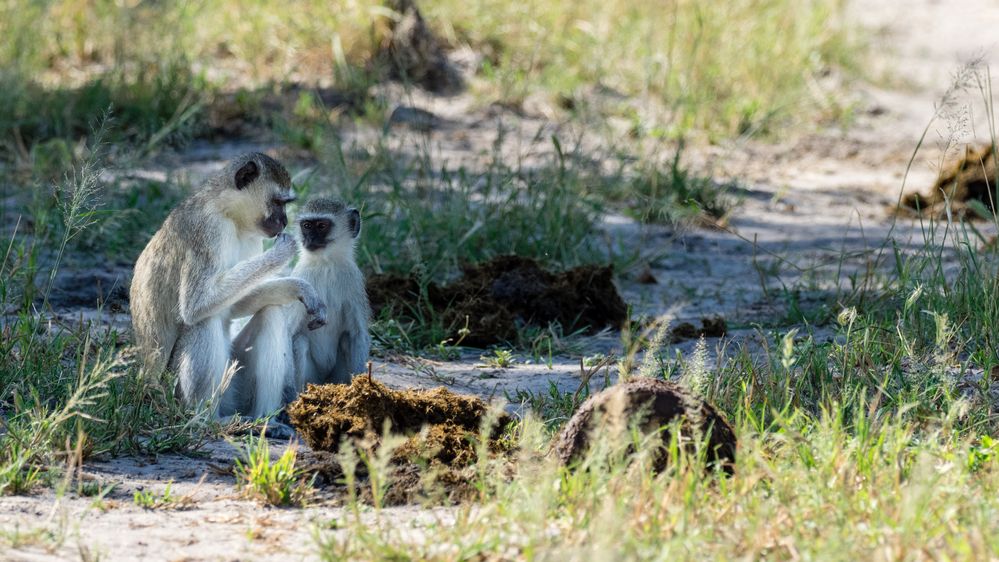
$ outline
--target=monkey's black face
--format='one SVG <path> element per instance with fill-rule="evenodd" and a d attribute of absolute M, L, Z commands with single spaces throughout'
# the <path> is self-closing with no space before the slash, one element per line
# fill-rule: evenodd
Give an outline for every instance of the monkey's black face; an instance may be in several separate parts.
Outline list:
<path fill-rule="evenodd" d="M 275 195 L 267 205 L 267 215 L 261 220 L 260 227 L 267 237 L 274 237 L 281 233 L 288 224 L 288 220 L 285 208 L 286 204 L 294 200 L 294 197 L 289 195 Z"/>
<path fill-rule="evenodd" d="M 300 227 L 304 248 L 309 251 L 315 251 L 324 248 L 332 240 L 333 226 L 332 220 L 327 219 L 308 219 L 300 221 Z"/>

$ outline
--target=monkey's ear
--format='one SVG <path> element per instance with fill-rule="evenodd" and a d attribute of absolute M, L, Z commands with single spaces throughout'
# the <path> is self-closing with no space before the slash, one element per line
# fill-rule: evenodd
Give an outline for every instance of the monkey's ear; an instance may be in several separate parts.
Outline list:
<path fill-rule="evenodd" d="M 238 190 L 241 190 L 251 183 L 259 177 L 259 168 L 255 161 L 251 160 L 242 166 L 234 175 L 235 185 Z"/>
<path fill-rule="evenodd" d="M 360 233 L 361 227 L 361 218 L 358 210 L 352 208 L 348 210 L 348 223 L 350 230 L 352 234 L 352 238 L 357 238 Z"/>

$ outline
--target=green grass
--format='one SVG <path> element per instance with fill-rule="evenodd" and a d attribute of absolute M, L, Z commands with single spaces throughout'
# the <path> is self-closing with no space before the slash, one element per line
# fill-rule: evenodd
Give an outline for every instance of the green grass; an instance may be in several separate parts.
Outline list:
<path fill-rule="evenodd" d="M 830 68 L 852 65 L 858 48 L 850 29 L 841 23 L 842 1 L 738 0 L 719 4 L 680 0 L 662 2 L 627 0 L 568 2 L 508 2 L 504 0 L 478 0 L 466 5 L 447 0 L 422 4 L 429 17 L 457 42 L 466 41 L 487 52 L 489 86 L 500 99 L 520 100 L 538 91 L 558 94 L 572 100 L 596 84 L 625 95 L 655 99 L 669 117 L 645 119 L 642 126 L 653 132 L 718 131 L 724 134 L 759 132 L 779 127 L 799 111 L 815 114 L 828 100 L 807 99 L 805 84 Z"/>
<path fill-rule="evenodd" d="M 687 454 L 669 471 L 656 477 L 648 471 L 644 451 L 624 462 L 605 451 L 587 458 L 590 470 L 565 471 L 544 455 L 548 437 L 537 421 L 526 421 L 522 429 L 522 450 L 515 478 L 483 477 L 484 500 L 458 508 L 452 523 L 428 523 L 417 528 L 427 535 L 421 540 L 389 523 L 347 517 L 337 533 L 319 534 L 317 549 L 325 559 L 465 559 L 479 556 L 524 559 L 797 559 L 989 559 L 999 551 L 996 490 L 999 479 L 994 458 L 977 463 L 979 446 L 973 438 L 956 437 L 946 423 L 926 432 L 889 414 L 867 417 L 868 408 L 859 408 L 857 417 L 844 417 L 839 409 L 816 418 L 790 414 L 761 431 L 748 417 L 738 420 L 739 456 L 734 477 L 704 472 L 703 460 Z M 609 436 L 603 443 L 622 442 Z"/>
<path fill-rule="evenodd" d="M 216 107 L 224 115 L 232 108 L 225 95 L 240 92 L 244 101 L 286 83 L 329 84 L 358 102 L 360 114 L 379 115 L 385 110 L 367 94 L 371 86 L 387 76 L 380 51 L 393 13 L 376 0 L 331 4 L 314 0 L 279 6 L 244 0 L 218 2 L 132 3 L 27 0 L 0 5 L 0 79 L 0 143 L 8 159 L 33 161 L 65 155 L 99 113 L 112 106 L 121 121 L 120 136 L 147 144 L 145 150 L 201 133 Z M 692 130 L 727 136 L 773 131 L 798 118 L 840 118 L 849 111 L 836 101 L 836 90 L 817 94 L 816 78 L 833 69 L 855 68 L 861 47 L 853 31 L 841 23 L 841 0 L 739 0 L 718 5 L 682 0 L 659 3 L 642 0 L 617 0 L 610 2 L 511 2 L 507 0 L 480 0 L 460 7 L 451 0 L 428 0 L 419 3 L 432 29 L 451 47 L 469 44 L 486 58 L 471 86 L 485 102 L 518 105 L 536 91 L 571 108 L 593 105 L 598 113 L 632 116 L 644 134 L 681 136 Z M 623 104 L 590 103 L 586 93 L 593 84 L 647 101 L 651 110 L 640 116 Z M 259 120 L 264 109 L 253 102 L 239 111 L 239 119 Z M 300 96 L 290 113 L 309 110 Z M 307 135 L 297 140 L 309 146 L 316 140 Z"/>
<path fill-rule="evenodd" d="M 189 496 L 176 496 L 171 489 L 173 483 L 169 481 L 160 494 L 152 490 L 138 490 L 133 493 L 133 503 L 137 506 L 147 510 L 175 510 L 189 508 L 193 502 Z"/>
<path fill-rule="evenodd" d="M 607 182 L 601 193 L 603 199 L 610 202 L 629 216 L 644 223 L 663 223 L 675 225 L 695 224 L 700 225 L 717 223 L 723 225 L 737 205 L 735 184 L 720 184 L 708 176 L 697 174 L 683 164 L 684 145 L 681 141 L 675 149 L 671 158 L 666 163 L 658 163 L 650 158 L 643 159 L 630 170 L 622 170 L 621 177 Z"/>
<path fill-rule="evenodd" d="M 259 437 L 248 439 L 244 445 L 243 458 L 236 460 L 235 471 L 237 486 L 247 498 L 257 500 L 268 505 L 279 506 L 304 505 L 312 493 L 311 481 L 296 467 L 297 451 L 296 446 L 290 444 L 276 460 L 271 458 L 269 443 L 263 432 Z"/>
<path fill-rule="evenodd" d="M 153 454 L 197 449 L 205 439 L 219 431 L 204 411 L 193 412 L 182 406 L 173 394 L 174 381 L 167 375 L 157 379 L 142 377 L 122 335 L 114 329 L 85 322 L 79 325 L 48 318 L 48 300 L 58 268 L 83 244 L 88 232 L 105 224 L 105 186 L 100 178 L 104 158 L 100 142 L 104 132 L 93 135 L 98 141 L 78 168 L 71 171 L 34 205 L 35 216 L 30 216 L 32 228 L 13 232 L 0 267 L 0 307 L 5 311 L 0 352 L 0 494 L 27 493 L 40 484 L 51 484 L 70 463 L 95 456 L 129 453 Z"/>
<path fill-rule="evenodd" d="M 520 448 L 512 476 L 485 459 L 475 484 L 481 499 L 457 507 L 454 519 L 417 525 L 425 540 L 386 524 L 388 511 L 371 521 L 352 508 L 336 533 L 317 529 L 317 550 L 325 559 L 381 559 L 393 557 L 440 560 L 492 557 L 523 559 L 875 559 L 987 559 L 999 556 L 999 476 L 996 405 L 988 393 L 995 381 L 989 373 L 995 362 L 993 303 L 999 256 L 963 238 L 968 231 L 957 226 L 959 274 L 944 277 L 939 247 L 931 242 L 914 255 L 901 256 L 897 273 L 885 279 L 876 296 L 845 303 L 836 317 L 832 341 L 817 338 L 811 326 L 762 332 L 763 350 L 723 349 L 717 368 L 706 368 L 703 348 L 686 357 L 667 357 L 654 336 L 640 370 L 647 377 L 682 373 L 681 382 L 721 408 L 734 425 L 740 443 L 734 476 L 708 471 L 701 455 L 675 451 L 677 460 L 663 475 L 648 471 L 649 440 L 633 456 L 617 454 L 637 438 L 634 434 L 599 436 L 596 448 L 576 471 L 561 467 L 548 455 L 552 434 L 588 394 L 558 391 L 509 397 L 527 403 L 535 413 L 515 428 Z M 985 372 L 963 383 L 959 377 Z"/>
<path fill-rule="evenodd" d="M 362 214 L 371 228 L 364 230 L 359 243 L 358 256 L 363 269 L 378 272 L 409 273 L 415 271 L 431 280 L 445 279 L 457 272 L 462 264 L 482 262 L 498 255 L 514 254 L 536 258 L 546 263 L 566 267 L 583 263 L 606 262 L 612 255 L 604 242 L 591 237 L 603 203 L 590 192 L 603 179 L 577 159 L 580 154 L 564 155 L 557 139 L 552 139 L 554 150 L 550 157 L 537 167 L 505 163 L 498 146 L 481 171 L 438 163 L 432 158 L 428 149 L 413 156 L 397 154 L 381 143 L 372 148 L 369 158 L 348 160 L 335 143 L 332 153 L 321 154 L 319 160 L 344 199 L 362 206 Z M 311 181 L 302 189 L 307 192 L 324 190 Z"/>

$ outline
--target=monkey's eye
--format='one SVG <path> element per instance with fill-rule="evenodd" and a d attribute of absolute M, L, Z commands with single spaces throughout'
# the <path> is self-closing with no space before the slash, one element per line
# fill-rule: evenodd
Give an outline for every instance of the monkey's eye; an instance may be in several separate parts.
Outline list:
<path fill-rule="evenodd" d="M 327 222 L 318 222 L 316 226 L 317 230 L 318 230 L 322 232 L 327 231 L 330 226 L 331 225 Z"/>
<path fill-rule="evenodd" d="M 310 221 L 302 221 L 301 226 L 303 230 L 311 230 L 313 227 L 313 223 Z"/>

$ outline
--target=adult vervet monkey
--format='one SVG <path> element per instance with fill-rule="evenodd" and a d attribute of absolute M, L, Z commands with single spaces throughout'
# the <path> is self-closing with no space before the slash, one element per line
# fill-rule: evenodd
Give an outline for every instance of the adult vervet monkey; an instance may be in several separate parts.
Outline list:
<path fill-rule="evenodd" d="M 185 402 L 194 406 L 212 397 L 219 389 L 231 356 L 229 323 L 232 318 L 254 314 L 262 307 L 301 300 L 310 323 L 317 326 L 325 323 L 325 307 L 314 290 L 304 281 L 288 278 L 270 279 L 297 254 L 295 239 L 281 232 L 287 224 L 285 205 L 294 199 L 288 173 L 282 165 L 262 153 L 248 153 L 236 158 L 174 209 L 137 259 L 129 295 L 133 328 L 145 370 L 157 374 L 167 368 L 178 375 L 177 391 Z M 268 252 L 261 251 L 264 238 L 277 238 Z"/>

